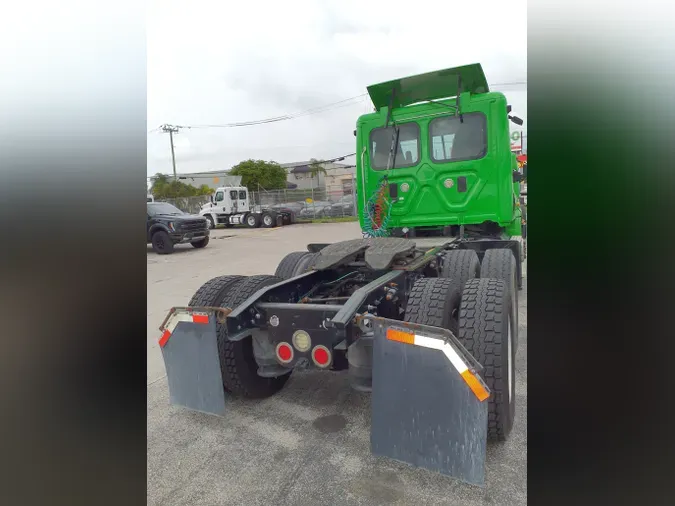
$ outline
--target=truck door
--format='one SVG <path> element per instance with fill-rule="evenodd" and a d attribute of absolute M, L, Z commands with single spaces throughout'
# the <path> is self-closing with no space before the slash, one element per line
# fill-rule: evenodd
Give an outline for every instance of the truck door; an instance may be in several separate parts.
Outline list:
<path fill-rule="evenodd" d="M 248 212 L 250 209 L 248 199 L 248 195 L 247 190 L 239 190 L 239 208 L 240 212 Z"/>
<path fill-rule="evenodd" d="M 224 208 L 225 203 L 224 200 L 224 191 L 220 190 L 216 192 L 214 200 L 214 211 L 219 214 L 223 213 L 227 213 L 226 212 Z"/>
<path fill-rule="evenodd" d="M 239 212 L 238 199 L 238 194 L 237 190 L 230 190 L 229 194 L 231 203 L 231 213 L 229 214 L 236 214 Z"/>

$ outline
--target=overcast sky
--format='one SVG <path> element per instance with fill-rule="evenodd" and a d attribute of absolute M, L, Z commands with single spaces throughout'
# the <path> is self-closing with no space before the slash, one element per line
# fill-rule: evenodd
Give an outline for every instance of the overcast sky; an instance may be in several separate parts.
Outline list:
<path fill-rule="evenodd" d="M 330 0 L 272 1 L 247 0 L 242 2 L 151 0 L 148 9 L 147 40 L 148 131 L 163 123 L 186 125 L 221 124 L 261 119 L 299 112 L 363 94 L 371 83 L 477 62 L 481 63 L 490 84 L 527 80 L 527 30 L 525 1 L 468 3 L 423 0 L 404 4 L 385 0 Z M 367 95 L 326 112 L 271 124 L 247 127 L 182 130 L 175 138 L 178 172 L 227 169 L 247 158 L 273 160 L 281 163 L 320 158 L 332 158 L 355 151 L 354 127 L 359 115 L 373 110 Z M 151 131 L 148 135 L 148 174 L 172 172 L 168 134 Z M 527 120 L 527 86 L 494 86 L 506 94 L 515 114 Z"/>

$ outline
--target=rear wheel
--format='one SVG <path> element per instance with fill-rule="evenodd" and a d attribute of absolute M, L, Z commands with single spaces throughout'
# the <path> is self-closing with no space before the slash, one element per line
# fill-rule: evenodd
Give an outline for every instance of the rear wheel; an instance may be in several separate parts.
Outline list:
<path fill-rule="evenodd" d="M 481 278 L 467 281 L 461 296 L 458 337 L 466 349 L 484 368 L 481 375 L 491 392 L 488 402 L 488 440 L 495 441 L 506 440 L 512 428 L 515 415 L 515 339 L 517 332 L 515 321 L 511 318 L 513 301 L 508 287 L 503 280 Z"/>
<path fill-rule="evenodd" d="M 444 262 L 441 277 L 454 279 L 462 289 L 467 280 L 479 277 L 481 268 L 480 261 L 477 254 L 474 250 L 452 250 L 447 252 L 444 256 Z"/>
<path fill-rule="evenodd" d="M 510 249 L 491 249 L 486 251 L 481 265 L 480 274 L 481 278 L 501 279 L 505 282 L 513 300 L 511 317 L 517 328 L 519 324 L 518 311 L 518 275 L 516 261 L 515 257 Z M 516 334 L 514 343 L 517 350 L 518 342 Z"/>
<path fill-rule="evenodd" d="M 281 376 L 268 378 L 261 377 L 257 374 L 258 366 L 254 356 L 252 339 L 250 336 L 238 341 L 231 341 L 227 339 L 227 333 L 225 327 L 221 326 L 218 331 L 218 347 L 224 386 L 227 391 L 234 395 L 250 398 L 266 398 L 281 390 L 290 377 L 291 371 Z M 250 276 L 238 283 L 225 292 L 220 306 L 234 309 L 261 288 L 283 281 L 279 277 L 266 275 Z"/>
<path fill-rule="evenodd" d="M 316 261 L 319 256 L 319 253 L 307 253 L 305 256 L 301 257 L 296 266 L 293 272 L 293 277 L 297 276 L 308 271 L 314 267 Z"/>
<path fill-rule="evenodd" d="M 219 307 L 227 290 L 234 284 L 244 279 L 244 276 L 234 275 L 227 275 L 214 278 L 208 281 L 201 286 L 189 301 L 188 306 L 204 306 Z"/>
<path fill-rule="evenodd" d="M 152 236 L 152 246 L 154 251 L 158 254 L 171 254 L 174 250 L 174 245 L 168 233 L 162 230 L 160 230 L 155 232 Z"/>
<path fill-rule="evenodd" d="M 262 220 L 262 226 L 265 228 L 272 228 L 276 223 L 276 213 L 272 212 L 266 212 L 262 214 L 261 222 Z"/>
<path fill-rule="evenodd" d="M 422 278 L 415 282 L 408 297 L 405 314 L 404 321 L 449 329 L 456 335 L 458 331 L 458 317 L 460 304 L 461 290 L 456 282 L 447 278 Z"/>
<path fill-rule="evenodd" d="M 205 216 L 207 220 L 207 225 L 209 229 L 213 229 L 215 228 L 215 224 L 213 219 L 211 215 L 205 215 Z"/>
<path fill-rule="evenodd" d="M 283 258 L 276 269 L 275 275 L 283 279 L 289 279 L 295 276 L 296 269 L 301 261 L 311 253 L 305 251 L 301 251 L 299 252 L 294 252 L 290 253 Z"/>
<path fill-rule="evenodd" d="M 260 226 L 260 216 L 256 214 L 252 213 L 250 213 L 246 215 L 245 221 L 248 227 L 251 228 L 256 228 Z"/>

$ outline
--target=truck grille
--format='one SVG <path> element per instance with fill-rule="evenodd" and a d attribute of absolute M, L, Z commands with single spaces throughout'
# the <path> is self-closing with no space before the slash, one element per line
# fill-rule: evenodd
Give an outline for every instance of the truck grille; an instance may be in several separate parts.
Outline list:
<path fill-rule="evenodd" d="M 202 230 L 207 228 L 206 220 L 195 220 L 193 221 L 186 221 L 181 224 L 181 230 L 185 231 L 189 231 Z"/>

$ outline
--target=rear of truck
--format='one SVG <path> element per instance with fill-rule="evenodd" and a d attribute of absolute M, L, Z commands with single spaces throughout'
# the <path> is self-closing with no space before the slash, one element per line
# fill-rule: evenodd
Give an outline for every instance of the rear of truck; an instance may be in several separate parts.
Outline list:
<path fill-rule="evenodd" d="M 469 483 L 483 484 L 487 440 L 506 440 L 515 420 L 515 355 L 518 339 L 519 242 L 520 224 L 513 173 L 515 159 L 510 150 L 506 99 L 501 93 L 489 93 L 479 64 L 374 85 L 368 89 L 379 112 L 360 117 L 357 126 L 357 196 L 361 226 L 368 237 L 331 244 L 312 244 L 283 258 L 273 275 L 247 276 L 223 275 L 206 282 L 185 307 L 172 309 L 162 327 L 160 343 L 165 362 L 172 404 L 214 414 L 224 414 L 232 397 L 266 398 L 282 390 L 295 370 L 310 368 L 326 371 L 346 370 L 353 389 L 371 393 L 371 453 L 449 475 Z M 426 235 L 437 236 L 430 247 L 422 238 Z"/>
<path fill-rule="evenodd" d="M 442 71 L 370 86 L 368 90 L 378 112 L 361 116 L 357 122 L 357 180 L 360 223 L 364 231 L 379 230 L 384 223 L 388 235 L 434 234 L 457 235 L 461 226 L 487 235 L 507 237 L 517 236 L 521 234 L 516 185 L 512 176 L 517 167 L 515 157 L 510 148 L 508 108 L 506 97 L 501 93 L 489 91 L 480 64 L 456 68 L 452 74 Z M 395 148 L 391 149 L 398 132 Z"/>

